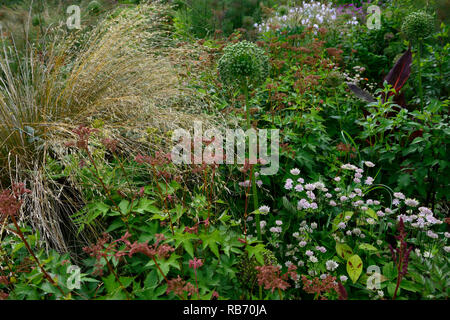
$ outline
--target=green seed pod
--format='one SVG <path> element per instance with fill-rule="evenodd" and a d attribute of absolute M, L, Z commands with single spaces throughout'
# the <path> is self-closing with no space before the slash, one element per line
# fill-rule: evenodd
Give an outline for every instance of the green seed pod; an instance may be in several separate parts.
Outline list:
<path fill-rule="evenodd" d="M 265 52 L 256 45 L 248 41 L 242 41 L 235 44 L 227 46 L 224 50 L 223 56 L 219 59 L 218 66 L 220 78 L 223 83 L 227 86 L 233 87 L 245 85 L 258 85 L 265 81 L 268 75 L 269 69 L 269 62 Z"/>
<path fill-rule="evenodd" d="M 247 253 L 240 256 L 239 261 L 237 265 L 238 272 L 237 274 L 237 278 L 241 285 L 247 289 L 251 290 L 256 284 L 257 278 L 257 271 L 255 268 L 260 265 L 254 256 L 251 258 L 249 258 Z M 269 250 L 265 249 L 262 253 L 264 261 L 264 265 L 277 265 L 278 262 L 274 254 Z"/>
<path fill-rule="evenodd" d="M 429 14 L 423 11 L 418 11 L 412 13 L 406 17 L 403 23 L 402 27 L 402 31 L 407 37 L 411 41 L 415 41 L 421 38 L 425 38 L 432 34 L 434 27 L 434 18 Z"/>
<path fill-rule="evenodd" d="M 339 72 L 335 71 L 331 71 L 325 80 L 325 82 L 326 86 L 334 88 L 338 87 L 344 80 L 343 75 Z"/>

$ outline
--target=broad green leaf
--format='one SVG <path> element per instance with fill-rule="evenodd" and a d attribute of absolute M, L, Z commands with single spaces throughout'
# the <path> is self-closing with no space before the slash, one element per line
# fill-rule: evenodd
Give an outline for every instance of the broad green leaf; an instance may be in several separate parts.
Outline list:
<path fill-rule="evenodd" d="M 348 259 L 347 264 L 347 272 L 349 276 L 353 282 L 354 283 L 357 281 L 361 274 L 363 267 L 363 263 L 361 259 L 358 255 L 353 255 Z"/>
<path fill-rule="evenodd" d="M 361 243 L 359 246 L 359 247 L 361 250 L 374 251 L 378 251 L 378 249 L 372 245 L 370 244 L 365 243 Z"/>
<path fill-rule="evenodd" d="M 375 220 L 378 220 L 378 217 L 376 213 L 373 209 L 369 208 L 364 212 L 367 214 L 367 215 Z"/>
<path fill-rule="evenodd" d="M 338 243 L 337 241 L 336 246 L 336 251 L 339 257 L 344 258 L 342 259 L 346 260 L 353 255 L 353 251 L 351 247 L 350 247 L 346 244 Z"/>

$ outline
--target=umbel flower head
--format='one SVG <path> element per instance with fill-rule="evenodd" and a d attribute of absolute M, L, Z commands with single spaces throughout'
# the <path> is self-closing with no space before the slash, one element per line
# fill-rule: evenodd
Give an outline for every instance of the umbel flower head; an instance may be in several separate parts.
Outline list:
<path fill-rule="evenodd" d="M 269 69 L 269 62 L 265 52 L 254 43 L 245 40 L 225 47 L 223 56 L 219 60 L 218 64 L 219 74 L 221 81 L 228 86 L 241 87 L 245 85 L 258 85 L 265 81 L 268 75 Z"/>
<path fill-rule="evenodd" d="M 420 38 L 425 38 L 432 34 L 434 27 L 434 18 L 429 14 L 424 11 L 417 11 L 408 15 L 405 19 L 402 26 L 402 31 L 407 37 L 410 41 L 414 41 Z"/>

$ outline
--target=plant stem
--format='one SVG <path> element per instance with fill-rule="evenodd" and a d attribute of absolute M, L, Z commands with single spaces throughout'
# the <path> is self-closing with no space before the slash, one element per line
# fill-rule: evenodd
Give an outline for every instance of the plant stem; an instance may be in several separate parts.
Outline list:
<path fill-rule="evenodd" d="M 11 218 L 17 230 L 17 233 L 21 239 L 25 246 L 27 250 L 33 258 L 43 274 L 45 278 L 59 290 L 64 297 L 65 295 L 64 291 L 59 287 L 59 286 L 56 282 L 46 271 L 32 250 L 24 236 L 14 216 L 15 215 L 11 215 Z"/>
<path fill-rule="evenodd" d="M 421 59 L 422 51 L 422 40 L 419 40 L 418 45 L 418 51 L 417 55 L 418 59 L 418 64 L 419 82 L 419 89 L 420 105 L 423 109 L 423 96 L 422 77 Z"/>

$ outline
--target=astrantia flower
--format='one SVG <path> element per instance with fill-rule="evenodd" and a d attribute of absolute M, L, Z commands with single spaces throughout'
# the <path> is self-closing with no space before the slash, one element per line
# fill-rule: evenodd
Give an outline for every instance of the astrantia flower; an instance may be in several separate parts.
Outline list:
<path fill-rule="evenodd" d="M 260 220 L 260 225 L 261 229 L 265 227 L 267 224 L 267 222 L 263 220 L 261 222 Z"/>
<path fill-rule="evenodd" d="M 359 178 L 355 178 L 352 180 L 356 183 L 361 183 L 361 180 Z"/>
<path fill-rule="evenodd" d="M 397 206 L 397 208 L 400 204 L 400 203 L 399 199 L 396 198 L 392 200 L 392 205 Z"/>
<path fill-rule="evenodd" d="M 298 178 L 297 181 L 298 182 L 302 184 L 304 183 L 304 179 L 302 178 Z"/>
<path fill-rule="evenodd" d="M 338 228 L 341 229 L 345 229 L 346 228 L 346 224 L 344 222 L 340 222 L 338 225 Z"/>
<path fill-rule="evenodd" d="M 309 250 L 308 250 L 304 253 L 308 256 L 313 256 L 314 255 L 313 251 Z"/>
<path fill-rule="evenodd" d="M 369 161 L 365 161 L 364 164 L 368 167 L 374 167 L 375 165 L 375 164 Z"/>
<path fill-rule="evenodd" d="M 265 205 L 261 206 L 259 209 L 260 213 L 265 214 L 269 213 L 270 211 L 270 207 Z"/>
<path fill-rule="evenodd" d="M 357 167 L 351 164 L 345 164 L 341 166 L 341 169 L 350 170 L 356 170 L 357 168 Z"/>
<path fill-rule="evenodd" d="M 314 256 L 310 256 L 309 260 L 314 263 L 317 263 L 318 261 L 318 259 Z"/>
<path fill-rule="evenodd" d="M 335 206 L 338 204 L 333 200 L 332 199 L 329 203 L 330 205 L 334 207 Z"/>
<path fill-rule="evenodd" d="M 295 169 L 291 169 L 290 172 L 292 175 L 296 175 L 300 174 L 300 170 L 297 168 L 293 168 Z"/>
<path fill-rule="evenodd" d="M 328 260 L 326 263 L 326 269 L 330 271 L 334 271 L 339 265 L 338 263 L 333 260 Z"/>
<path fill-rule="evenodd" d="M 405 195 L 403 193 L 399 192 L 395 192 L 394 195 L 394 197 L 400 199 L 404 200 L 405 199 Z"/>
<path fill-rule="evenodd" d="M 438 238 L 438 235 L 432 231 L 430 230 L 427 231 L 427 236 L 431 238 L 436 239 Z"/>
<path fill-rule="evenodd" d="M 336 177 L 333 179 L 337 182 L 341 181 L 341 178 L 340 177 Z"/>
<path fill-rule="evenodd" d="M 311 222 L 311 229 L 316 229 L 317 227 L 317 223 L 313 222 L 312 224 Z"/>
<path fill-rule="evenodd" d="M 348 199 L 349 198 L 345 196 L 341 196 L 340 199 L 341 202 L 347 201 Z"/>
<path fill-rule="evenodd" d="M 280 233 L 282 232 L 282 228 L 280 227 L 271 227 L 269 230 L 270 232 L 275 233 Z"/>
<path fill-rule="evenodd" d="M 306 193 L 307 195 L 310 200 L 315 200 L 316 198 L 315 194 L 311 191 L 307 191 Z"/>
<path fill-rule="evenodd" d="M 278 225 L 279 226 L 283 224 L 284 223 L 280 220 L 276 220 L 275 222 L 277 226 Z"/>
<path fill-rule="evenodd" d="M 304 189 L 302 185 L 301 184 L 297 184 L 295 187 L 295 191 L 300 192 L 302 192 Z"/>
<path fill-rule="evenodd" d="M 328 193 L 326 193 L 325 196 L 327 198 L 331 198 L 332 196 L 332 194 Z"/>
<path fill-rule="evenodd" d="M 411 199 L 409 198 L 405 200 L 405 204 L 408 206 L 412 207 L 416 207 L 419 203 L 416 199 Z"/>
<path fill-rule="evenodd" d="M 385 215 L 386 214 L 382 211 L 380 210 L 376 212 L 377 216 L 380 217 L 384 217 Z"/>
<path fill-rule="evenodd" d="M 304 247 L 308 244 L 307 243 L 306 241 L 303 241 L 299 242 L 299 244 L 300 247 Z"/>
<path fill-rule="evenodd" d="M 306 184 L 304 187 L 306 190 L 311 191 L 315 190 L 315 188 L 316 188 L 314 184 Z"/>
<path fill-rule="evenodd" d="M 369 176 L 370 177 L 367 177 L 364 183 L 367 185 L 372 185 L 374 180 L 373 178 Z"/>
<path fill-rule="evenodd" d="M 285 183 L 284 189 L 285 188 L 287 190 L 289 190 L 293 188 L 293 180 L 289 178 L 288 178 Z"/>
<path fill-rule="evenodd" d="M 340 281 L 342 282 L 346 282 L 348 279 L 348 277 L 344 275 L 340 276 Z"/>

